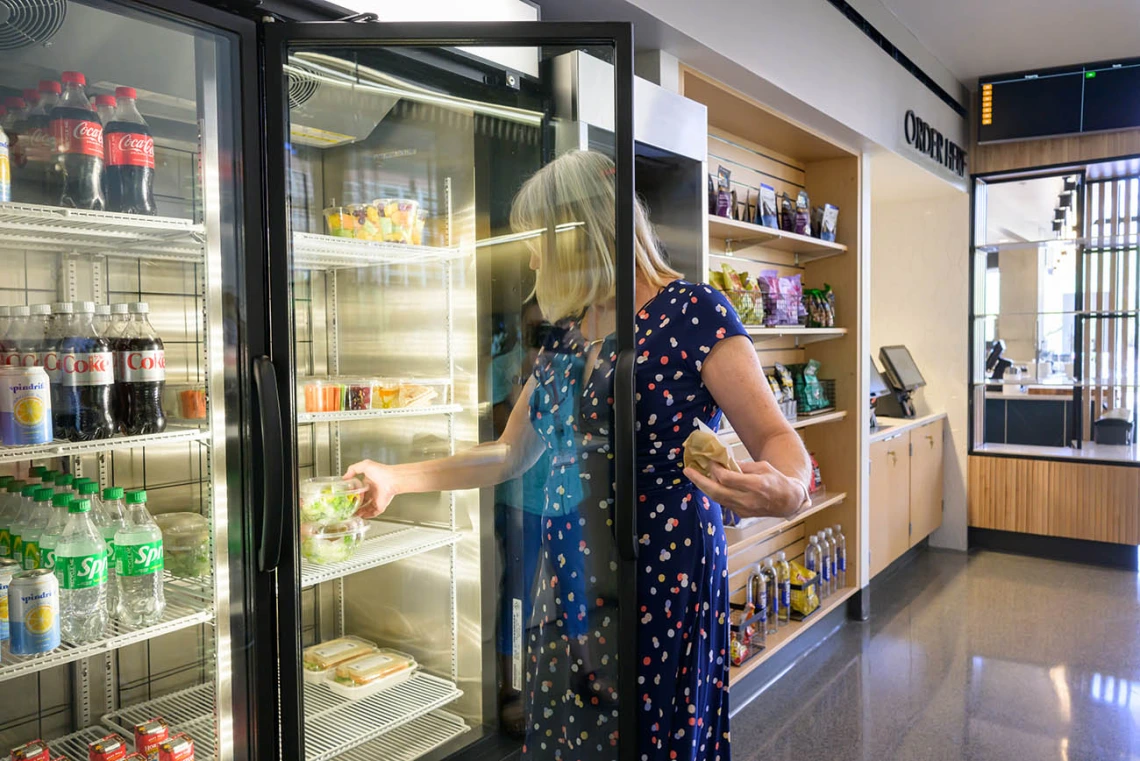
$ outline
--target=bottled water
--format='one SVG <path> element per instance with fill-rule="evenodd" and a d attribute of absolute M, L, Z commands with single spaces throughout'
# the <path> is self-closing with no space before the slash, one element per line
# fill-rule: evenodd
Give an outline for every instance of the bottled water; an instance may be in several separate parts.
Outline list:
<path fill-rule="evenodd" d="M 758 649 L 766 646 L 766 639 L 768 631 L 767 619 L 768 603 L 765 583 L 761 574 L 754 572 L 749 577 L 746 597 L 745 620 L 758 612 L 760 616 L 751 637 L 750 644 Z"/>
<path fill-rule="evenodd" d="M 59 583 L 61 636 L 67 642 L 78 644 L 95 641 L 103 637 L 108 620 L 106 604 L 107 558 L 106 545 L 90 519 L 91 501 L 86 499 L 75 499 L 70 504 L 68 521 L 60 541 L 56 548 L 54 572 Z"/>
<path fill-rule="evenodd" d="M 11 532 L 12 524 L 19 514 L 22 506 L 21 492 L 26 483 L 6 477 L 7 481 L 4 485 L 4 489 L 0 494 L 0 558 L 11 558 Z"/>
<path fill-rule="evenodd" d="M 131 626 L 154 624 L 160 620 L 165 609 L 163 578 L 163 550 L 162 533 L 146 508 L 146 491 L 137 490 L 126 493 L 127 513 L 127 525 L 115 534 L 116 567 L 118 590 L 117 614 L 120 621 Z"/>
<path fill-rule="evenodd" d="M 23 546 L 23 534 L 32 520 L 34 510 L 36 506 L 35 493 L 41 487 L 35 484 L 26 484 L 21 491 L 21 500 L 19 510 L 11 525 L 11 557 L 19 563 L 23 570 L 24 551 Z"/>
<path fill-rule="evenodd" d="M 836 577 L 838 588 L 842 589 L 846 588 L 847 557 L 845 536 L 841 533 L 841 525 L 837 524 L 832 528 L 836 552 Z"/>
<path fill-rule="evenodd" d="M 74 496 L 68 493 L 55 493 L 52 498 L 52 515 L 40 538 L 41 568 L 54 569 L 55 553 L 68 521 L 68 508 Z"/>
<path fill-rule="evenodd" d="M 779 624 L 783 625 L 789 622 L 791 610 L 791 584 L 790 567 L 784 551 L 779 551 L 775 557 L 775 566 L 779 583 Z"/>
<path fill-rule="evenodd" d="M 821 599 L 828 597 L 831 593 L 832 589 L 832 561 L 831 544 L 827 539 L 824 532 L 820 531 L 817 535 L 821 552 L 822 581 L 820 587 L 820 595 Z"/>
<path fill-rule="evenodd" d="M 767 626 L 767 634 L 777 634 L 778 620 L 781 614 L 778 575 L 772 558 L 768 558 L 761 570 L 765 584 L 768 607 Z"/>
<path fill-rule="evenodd" d="M 29 519 L 20 525 L 20 536 L 22 544 L 22 562 L 24 570 L 35 570 L 41 566 L 40 539 L 52 516 L 51 500 L 54 492 L 50 486 L 41 486 L 36 489 L 33 496 L 34 504 L 29 513 Z"/>
<path fill-rule="evenodd" d="M 819 595 L 822 599 L 823 594 L 822 589 L 822 556 L 818 536 L 812 536 L 806 549 L 804 555 L 804 564 L 807 570 L 814 572 L 817 578 L 817 584 L 819 591 Z"/>
<path fill-rule="evenodd" d="M 93 502 L 93 521 L 107 543 L 108 553 L 108 586 L 107 603 L 109 613 L 113 615 L 117 612 L 118 598 L 118 588 L 116 568 L 115 535 L 118 531 L 126 526 L 122 487 L 110 487 L 104 490 L 102 501 L 98 496 L 98 485 L 93 482 L 88 486 L 83 486 L 84 496 Z"/>

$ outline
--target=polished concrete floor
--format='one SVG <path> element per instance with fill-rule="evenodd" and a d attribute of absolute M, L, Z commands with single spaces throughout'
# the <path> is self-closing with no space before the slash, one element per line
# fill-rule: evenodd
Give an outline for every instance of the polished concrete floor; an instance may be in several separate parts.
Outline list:
<path fill-rule="evenodd" d="M 872 591 L 872 618 L 866 623 L 848 622 L 798 661 L 787 673 L 732 719 L 734 761 L 951 761 L 1093 761 L 1140 760 L 1140 577 L 1136 573 L 988 552 L 965 554 L 933 550 L 924 552 Z"/>

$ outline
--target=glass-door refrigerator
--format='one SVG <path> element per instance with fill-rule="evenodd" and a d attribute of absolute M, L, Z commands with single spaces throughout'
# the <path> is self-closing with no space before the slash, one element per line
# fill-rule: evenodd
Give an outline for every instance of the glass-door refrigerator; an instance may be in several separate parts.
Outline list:
<path fill-rule="evenodd" d="M 250 351 L 263 352 L 264 322 L 246 306 L 261 302 L 255 24 L 190 1 L 43 0 L 0 4 L 0 343 L 3 345 L 0 479 L 0 751 L 6 758 L 116 758 L 121 742 L 135 750 L 135 726 L 150 722 L 143 743 L 159 743 L 165 733 L 174 750 L 192 740 L 196 759 L 247 758 L 255 755 L 249 620 L 254 611 L 251 518 Z"/>
<path fill-rule="evenodd" d="M 281 473 L 265 490 L 282 496 L 283 511 L 266 528 L 265 545 L 278 578 L 281 754 L 288 759 L 414 759 L 424 757 L 630 758 L 636 737 L 633 482 L 633 172 L 631 27 L 617 24 L 384 24 L 365 22 L 266 24 L 265 49 L 273 361 L 286 429 L 280 451 L 265 451 L 267 472 Z M 606 152 L 581 158 L 577 172 L 542 172 L 555 158 L 556 85 L 551 61 L 574 49 L 608 60 L 615 141 Z M 562 318 L 602 301 L 616 323 L 584 326 Z M 612 384 L 612 393 L 587 399 L 579 390 L 589 383 Z M 590 343 L 578 356 L 566 348 L 576 339 Z M 600 239 L 613 245 L 588 251 Z"/>

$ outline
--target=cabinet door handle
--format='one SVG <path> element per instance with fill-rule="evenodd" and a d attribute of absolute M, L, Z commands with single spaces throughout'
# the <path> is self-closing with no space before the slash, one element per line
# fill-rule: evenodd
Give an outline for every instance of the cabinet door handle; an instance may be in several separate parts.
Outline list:
<path fill-rule="evenodd" d="M 891 461 L 892 466 L 897 463 L 897 456 L 895 450 L 888 450 L 887 454 Z"/>
<path fill-rule="evenodd" d="M 931 435 L 926 435 L 926 438 L 928 442 L 931 449 L 933 449 L 934 445 L 934 437 Z"/>

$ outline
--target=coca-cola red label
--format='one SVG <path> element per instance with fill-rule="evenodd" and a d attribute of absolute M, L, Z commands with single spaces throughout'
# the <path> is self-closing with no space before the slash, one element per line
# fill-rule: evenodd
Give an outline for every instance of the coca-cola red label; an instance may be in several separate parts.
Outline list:
<path fill-rule="evenodd" d="M 59 364 L 58 360 L 59 356 L 55 350 L 45 351 L 39 353 L 38 364 L 43 367 L 48 376 L 50 382 L 55 383 L 59 383 Z"/>
<path fill-rule="evenodd" d="M 56 143 L 57 152 L 63 154 L 78 154 L 90 156 L 102 159 L 104 155 L 103 127 L 99 122 L 64 118 L 52 120 L 52 130 Z"/>
<path fill-rule="evenodd" d="M 117 367 L 120 372 L 118 379 L 124 382 L 152 382 L 165 381 L 165 359 L 164 350 L 149 350 L 117 352 Z"/>
<path fill-rule="evenodd" d="M 39 127 L 35 127 L 18 136 L 18 144 L 24 158 L 27 162 L 46 163 L 54 160 L 56 142 L 51 130 Z"/>
<path fill-rule="evenodd" d="M 155 168 L 154 140 L 151 136 L 137 133 L 113 133 L 106 136 L 106 145 L 107 165 L 112 166 L 131 166 Z"/>
<path fill-rule="evenodd" d="M 0 353 L 0 366 L 19 366 L 21 354 L 19 351 L 7 351 Z"/>
<path fill-rule="evenodd" d="M 58 365 L 59 381 L 62 386 L 89 386 L 110 385 L 114 382 L 113 357 L 112 352 L 100 352 L 96 353 L 68 353 L 60 355 Z"/>
<path fill-rule="evenodd" d="M 9 356 L 9 360 L 7 364 L 16 366 L 31 367 L 38 365 L 38 352 L 31 350 L 13 351 Z"/>

